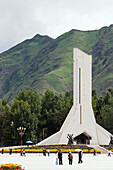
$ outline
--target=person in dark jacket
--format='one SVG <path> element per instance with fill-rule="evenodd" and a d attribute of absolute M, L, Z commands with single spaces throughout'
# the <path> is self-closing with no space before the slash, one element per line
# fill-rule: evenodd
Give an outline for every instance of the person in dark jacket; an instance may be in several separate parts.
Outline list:
<path fill-rule="evenodd" d="M 2 155 L 4 153 L 4 149 L 2 149 Z"/>
<path fill-rule="evenodd" d="M 46 156 L 46 149 L 43 149 L 43 156 Z"/>
<path fill-rule="evenodd" d="M 94 149 L 93 155 L 96 156 L 96 150 Z"/>
<path fill-rule="evenodd" d="M 9 152 L 10 156 L 12 153 L 12 149 L 10 149 Z"/>
<path fill-rule="evenodd" d="M 59 165 L 62 165 L 62 154 L 61 149 L 58 153 Z"/>
<path fill-rule="evenodd" d="M 79 154 L 79 158 L 78 163 L 83 163 L 82 158 L 82 151 L 80 151 Z"/>

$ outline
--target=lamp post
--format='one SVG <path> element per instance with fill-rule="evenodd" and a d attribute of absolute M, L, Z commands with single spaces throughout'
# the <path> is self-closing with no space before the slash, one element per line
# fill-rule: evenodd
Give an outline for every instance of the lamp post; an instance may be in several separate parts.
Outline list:
<path fill-rule="evenodd" d="M 21 147 L 22 145 L 22 138 L 26 129 L 27 128 L 22 127 L 18 127 L 20 128 L 17 128 L 17 132 L 18 130 L 20 137 L 21 135 Z"/>

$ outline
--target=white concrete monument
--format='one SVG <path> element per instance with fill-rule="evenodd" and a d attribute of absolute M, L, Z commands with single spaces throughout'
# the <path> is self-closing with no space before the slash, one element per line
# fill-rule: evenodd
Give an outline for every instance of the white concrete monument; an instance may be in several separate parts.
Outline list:
<path fill-rule="evenodd" d="M 38 145 L 53 144 L 67 144 L 69 141 L 69 136 L 72 140 L 73 137 L 74 144 L 83 144 L 102 145 L 108 145 L 110 141 L 110 137 L 113 135 L 96 123 L 92 107 L 92 56 L 87 54 L 76 48 L 74 48 L 73 55 L 73 101 L 73 105 L 61 128 L 58 132 L 38 143 Z"/>

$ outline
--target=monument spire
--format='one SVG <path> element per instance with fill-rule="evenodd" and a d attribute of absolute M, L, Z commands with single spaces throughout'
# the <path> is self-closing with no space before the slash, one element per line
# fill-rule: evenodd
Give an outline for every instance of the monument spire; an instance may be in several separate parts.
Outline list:
<path fill-rule="evenodd" d="M 105 145 L 109 144 L 111 135 L 113 134 L 110 133 L 99 125 L 96 122 L 93 111 L 92 106 L 92 56 L 87 54 L 80 50 L 74 47 L 73 52 L 73 105 L 64 122 L 60 130 L 56 133 L 44 140 L 39 143 L 39 144 L 43 145 L 44 144 L 65 144 L 69 143 L 67 136 L 68 137 L 74 136 L 73 137 L 73 142 L 76 144 L 94 144 Z"/>

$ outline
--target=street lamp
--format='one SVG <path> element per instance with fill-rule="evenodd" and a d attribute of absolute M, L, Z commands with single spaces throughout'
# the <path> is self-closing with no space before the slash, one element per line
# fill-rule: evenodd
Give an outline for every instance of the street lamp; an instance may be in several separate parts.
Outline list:
<path fill-rule="evenodd" d="M 17 128 L 17 132 L 18 130 L 20 137 L 21 135 L 21 147 L 22 145 L 22 138 L 26 129 L 27 128 L 22 127 L 18 127 L 20 128 Z"/>

